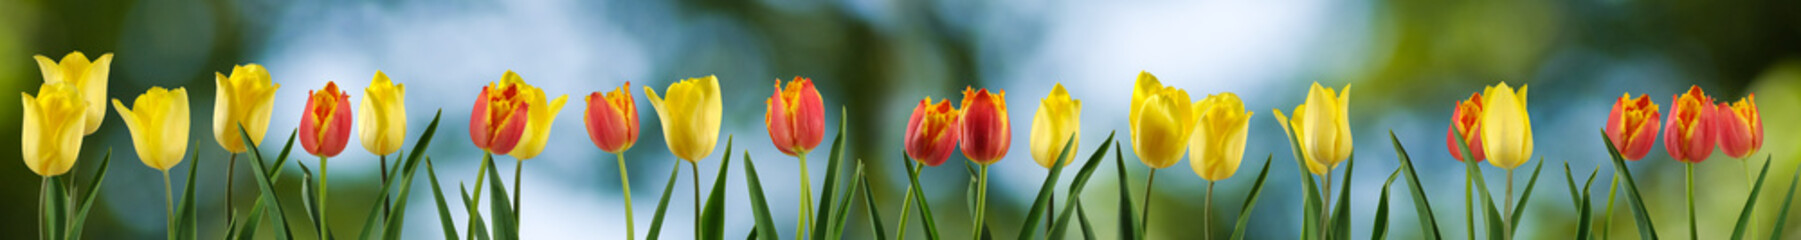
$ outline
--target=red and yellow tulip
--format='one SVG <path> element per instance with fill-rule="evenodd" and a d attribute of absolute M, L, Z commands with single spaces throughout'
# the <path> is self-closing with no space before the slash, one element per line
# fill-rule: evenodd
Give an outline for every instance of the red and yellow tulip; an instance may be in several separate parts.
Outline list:
<path fill-rule="evenodd" d="M 562 95 L 550 100 L 542 89 L 528 84 L 514 72 L 508 71 L 503 77 L 503 82 L 510 83 L 520 89 L 517 96 L 520 100 L 533 107 L 528 108 L 525 128 L 516 147 L 507 154 L 518 160 L 532 159 L 541 154 L 548 144 L 548 137 L 551 132 L 552 123 L 566 102 L 568 95 Z"/>
<path fill-rule="evenodd" d="M 1005 156 L 1009 148 L 1011 139 L 1010 123 L 1008 118 L 1004 90 L 999 90 L 992 93 L 985 88 L 978 91 L 966 86 L 962 103 L 963 107 L 959 122 L 960 146 L 965 156 L 973 162 L 984 165 L 988 165 L 997 162 Z"/>
<path fill-rule="evenodd" d="M 1720 103 L 1717 108 L 1723 112 L 1718 115 L 1724 119 L 1717 122 L 1722 123 L 1719 144 L 1728 156 L 1735 158 L 1744 158 L 1760 150 L 1763 143 L 1764 135 L 1763 126 L 1760 115 L 1755 102 L 1755 93 L 1729 105 L 1725 103 Z"/>
<path fill-rule="evenodd" d="M 1462 136 L 1467 143 L 1473 160 L 1482 162 L 1485 158 L 1480 135 L 1481 131 L 1480 118 L 1483 112 L 1483 99 L 1481 93 L 1472 93 L 1468 99 L 1456 102 L 1456 107 L 1452 116 L 1452 123 L 1449 127 L 1446 134 L 1446 144 L 1454 159 L 1461 161 L 1466 160 L 1457 140 L 1457 136 Z"/>
<path fill-rule="evenodd" d="M 508 71 L 502 81 L 492 82 L 485 86 L 478 95 L 471 114 L 470 129 L 470 136 L 477 147 L 494 154 L 506 154 L 510 152 L 518 145 L 526 127 L 529 114 L 528 110 L 532 107 L 521 94 L 524 87 L 522 82 L 505 81 L 506 76 L 516 78 L 516 74 Z"/>
<path fill-rule="evenodd" d="M 323 157 L 332 157 L 340 154 L 347 144 L 353 122 L 353 117 L 347 93 L 339 89 L 335 82 L 329 82 L 324 88 L 318 91 L 309 91 L 307 103 L 299 126 L 300 140 L 305 151 L 313 155 Z"/>
<path fill-rule="evenodd" d="M 1661 120 L 1661 114 L 1658 105 L 1652 102 L 1647 95 L 1641 95 L 1637 98 L 1632 98 L 1630 94 L 1623 94 L 1614 104 L 1610 113 L 1605 132 L 1625 159 L 1635 161 L 1641 159 L 1647 155 L 1656 140 L 1658 131 L 1657 125 Z"/>
<path fill-rule="evenodd" d="M 1698 163 L 1711 156 L 1716 146 L 1718 138 L 1720 111 L 1713 103 L 1714 99 L 1706 95 L 1704 91 L 1697 86 L 1692 86 L 1686 93 L 1672 96 L 1671 118 L 1666 121 L 1664 132 L 1665 148 L 1672 157 L 1681 162 L 1688 163 Z"/>
<path fill-rule="evenodd" d="M 947 100 L 941 100 L 935 104 L 931 104 L 931 98 L 927 97 L 920 102 L 913 111 L 908 122 L 905 136 L 903 141 L 905 150 L 909 157 L 918 162 L 927 166 L 937 166 L 943 164 L 955 149 L 960 139 L 958 135 L 960 110 L 951 105 Z"/>
<path fill-rule="evenodd" d="M 824 127 L 823 107 L 822 98 L 810 79 L 797 77 L 784 88 L 777 79 L 775 93 L 766 100 L 767 107 L 765 118 L 765 124 L 773 142 L 779 151 L 791 156 L 800 156 L 818 146 L 823 139 Z"/>
<path fill-rule="evenodd" d="M 595 91 L 585 98 L 588 106 L 584 112 L 584 122 L 591 140 L 599 148 L 610 153 L 619 154 L 631 148 L 639 136 L 639 126 L 638 115 L 634 100 L 629 93 L 630 83 L 628 82 L 622 86 L 604 94 Z"/>

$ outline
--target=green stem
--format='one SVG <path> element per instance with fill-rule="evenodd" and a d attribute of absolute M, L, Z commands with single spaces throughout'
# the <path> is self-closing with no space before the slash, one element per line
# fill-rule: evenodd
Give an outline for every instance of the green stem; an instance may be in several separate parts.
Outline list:
<path fill-rule="evenodd" d="M 701 233 L 702 228 L 701 226 L 702 222 L 700 213 L 702 209 L 700 207 L 701 202 L 699 190 L 700 186 L 698 178 L 698 169 L 696 161 L 688 161 L 691 167 L 692 173 L 694 196 L 693 194 L 694 202 L 694 229 L 696 237 L 702 236 Z"/>
<path fill-rule="evenodd" d="M 985 224 L 986 216 L 985 212 L 987 204 L 986 199 L 986 193 L 989 171 L 989 166 L 985 164 L 981 166 L 978 182 L 976 217 L 975 227 L 972 231 L 974 236 L 970 239 L 981 239 L 982 231 Z"/>
<path fill-rule="evenodd" d="M 513 222 L 516 226 L 520 222 L 521 210 L 520 205 L 522 201 L 521 196 L 522 191 L 521 184 L 521 174 L 523 167 L 523 163 L 524 159 L 516 159 L 515 176 L 514 180 L 512 204 L 513 202 L 513 216 L 514 220 Z"/>
<path fill-rule="evenodd" d="M 39 235 L 39 239 L 50 239 L 46 234 L 52 231 L 47 224 L 48 220 L 48 216 L 45 210 L 48 206 L 48 202 L 45 200 L 48 198 L 48 194 L 47 190 L 49 182 L 48 177 L 41 178 L 38 205 L 38 215 Z M 172 223 L 172 205 L 171 207 L 170 214 L 168 222 Z M 168 229 L 173 229 L 173 227 L 169 225 Z M 167 180 L 165 186 L 168 187 Z M 167 178 L 165 173 L 165 179 Z"/>
<path fill-rule="evenodd" d="M 1151 211 L 1151 201 L 1155 176 L 1156 176 L 1157 168 L 1151 168 L 1147 181 L 1146 189 L 1142 202 L 1143 208 L 1137 231 L 1140 238 L 1145 238 L 1144 234 L 1148 232 L 1148 226 L 1150 225 L 1148 221 Z"/>
<path fill-rule="evenodd" d="M 173 203 L 172 184 L 167 170 L 162 170 L 165 187 L 165 195 L 166 211 L 167 215 L 166 220 L 167 221 L 166 225 L 169 236 L 172 240 L 176 236 L 175 217 L 173 207 Z"/>
<path fill-rule="evenodd" d="M 1694 191 L 1694 162 L 1685 164 L 1686 193 L 1687 207 L 1691 239 L 1698 239 L 1698 231 L 1696 217 Z"/>
<path fill-rule="evenodd" d="M 1743 172 L 1746 180 L 1746 186 L 1747 192 L 1754 191 L 1754 187 L 1755 181 L 1750 173 L 1752 173 L 1748 167 L 1750 158 L 1748 154 L 1745 158 L 1740 160 L 1741 172 Z M 1751 211 L 1752 217 L 1749 218 L 1747 224 L 1746 230 L 1747 235 L 1754 236 L 1759 232 L 1757 228 L 1758 226 L 1756 214 L 1757 211 Z"/>
<path fill-rule="evenodd" d="M 488 171 L 487 167 L 492 160 L 493 152 L 484 151 L 482 162 L 478 167 L 477 179 L 469 205 L 472 206 L 478 206 L 481 200 L 483 185 L 485 181 L 486 171 Z M 475 239 L 475 229 L 469 229 L 464 239 Z M 473 228 L 476 218 L 469 218 L 467 226 Z"/>
<path fill-rule="evenodd" d="M 228 219 L 227 223 L 235 223 L 234 205 L 232 199 L 234 195 L 233 193 L 234 185 L 233 183 L 235 178 L 235 165 L 237 154 L 234 153 L 230 155 L 228 162 L 228 173 L 226 177 L 227 183 L 225 198 L 225 209 Z"/>
<path fill-rule="evenodd" d="M 379 155 L 380 171 L 380 179 L 383 186 L 385 186 L 389 184 L 387 165 L 387 159 L 386 155 Z M 383 198 L 382 219 L 388 219 L 391 209 L 391 201 L 385 197 L 390 194 L 387 192 L 382 192 Z"/>
<path fill-rule="evenodd" d="M 329 193 L 328 181 L 329 177 L 328 170 L 328 157 L 320 156 L 320 182 L 318 207 L 320 211 L 319 218 L 321 224 L 320 228 L 322 229 L 320 233 L 322 239 L 333 239 L 330 235 L 329 221 L 327 217 L 329 215 L 328 206 Z"/>
<path fill-rule="evenodd" d="M 798 222 L 795 236 L 796 240 L 805 239 L 808 227 L 807 224 L 811 215 L 811 197 L 809 177 L 805 152 L 800 152 L 797 156 L 799 160 L 800 179 L 801 191 L 799 213 L 797 218 Z"/>
<path fill-rule="evenodd" d="M 1509 220 L 1513 218 L 1512 214 L 1513 202 L 1513 176 L 1514 178 L 1513 169 L 1506 169 L 1507 178 L 1505 198 L 1503 204 L 1504 211 L 1502 213 L 1501 221 L 1504 227 L 1502 230 L 1504 238 L 1502 239 L 1511 239 L 1512 233 L 1512 221 Z"/>
<path fill-rule="evenodd" d="M 1466 175 L 1465 188 L 1465 207 L 1466 227 L 1468 230 L 1468 236 L 1470 240 L 1474 240 L 1476 237 L 1476 228 L 1474 224 L 1474 199 L 1472 187 L 1473 181 L 1474 181 L 1472 176 Z"/>
<path fill-rule="evenodd" d="M 1213 181 L 1207 181 L 1207 191 L 1205 196 L 1204 205 L 1203 223 L 1204 239 L 1211 239 L 1212 235 L 1211 226 L 1211 217 L 1212 203 L 1211 205 L 1214 183 Z"/>
<path fill-rule="evenodd" d="M 1330 232 L 1329 230 L 1330 225 L 1328 223 L 1331 218 L 1331 213 L 1330 209 L 1332 200 L 1331 196 L 1332 188 L 1332 178 L 1333 174 L 1329 169 L 1322 180 L 1323 184 L 1322 200 L 1319 224 L 1321 230 L 1319 236 L 1322 239 L 1326 239 Z"/>
<path fill-rule="evenodd" d="M 1611 239 L 1610 236 L 1613 226 L 1613 208 L 1616 194 L 1620 184 L 1619 183 L 1621 177 L 1616 173 L 1613 178 L 1608 196 L 1608 200 L 1606 205 L 1604 227 L 1602 234 L 1602 239 Z"/>
<path fill-rule="evenodd" d="M 626 231 L 627 235 L 627 239 L 633 239 L 635 238 L 633 218 L 633 210 L 631 202 L 631 194 L 629 180 L 625 159 L 625 155 L 621 153 L 614 154 L 618 157 L 618 162 L 625 207 L 625 213 L 627 226 Z"/>
<path fill-rule="evenodd" d="M 899 217 L 898 235 L 896 239 L 906 239 L 907 229 L 909 221 L 909 209 L 915 196 L 913 193 L 912 185 L 908 185 L 903 201 L 900 218 Z M 916 174 L 923 165 L 914 166 L 907 174 Z"/>

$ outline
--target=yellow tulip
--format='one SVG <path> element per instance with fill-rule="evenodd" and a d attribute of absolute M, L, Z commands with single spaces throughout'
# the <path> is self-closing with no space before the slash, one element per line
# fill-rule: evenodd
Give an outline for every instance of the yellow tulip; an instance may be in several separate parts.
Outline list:
<path fill-rule="evenodd" d="M 1194 111 L 1199 117 L 1189 142 L 1191 167 L 1199 177 L 1210 181 L 1217 181 L 1232 177 L 1241 162 L 1248 135 L 1248 123 L 1253 113 L 1245 109 L 1241 99 L 1233 93 L 1227 92 L 1216 95 L 1211 95 L 1193 105 Z"/>
<path fill-rule="evenodd" d="M 526 128 L 516 148 L 508 154 L 520 160 L 531 159 L 542 153 L 547 144 L 552 122 L 566 102 L 568 95 L 562 95 L 547 103 L 546 96 L 542 89 L 526 84 L 520 76 L 509 70 L 503 75 L 502 84 L 510 84 L 519 88 L 518 97 L 531 107 L 527 109 L 528 113 Z"/>
<path fill-rule="evenodd" d="M 1304 104 L 1297 106 L 1294 111 L 1295 117 L 1291 119 L 1279 110 L 1273 110 L 1277 119 L 1282 125 L 1285 131 L 1295 138 L 1309 171 L 1315 174 L 1324 175 L 1332 170 L 1339 163 L 1350 157 L 1353 147 L 1353 142 L 1348 121 L 1348 102 L 1351 86 L 1347 84 L 1340 93 L 1332 89 L 1323 87 L 1316 82 L 1312 84 Z"/>
<path fill-rule="evenodd" d="M 720 126 L 722 106 L 717 77 L 711 75 L 703 78 L 691 78 L 671 84 L 666 91 L 668 98 L 661 97 L 651 87 L 646 87 L 647 94 L 661 121 L 664 135 L 669 149 L 678 157 L 691 162 L 696 162 L 710 154 L 716 144 Z"/>
<path fill-rule="evenodd" d="M 97 131 L 103 121 L 108 81 L 113 54 L 106 53 L 90 62 L 88 58 L 78 50 L 66 55 L 61 59 L 60 63 L 42 55 L 34 56 L 44 77 L 45 83 L 68 82 L 79 91 L 86 106 L 86 116 L 83 135 L 91 134 Z"/>
<path fill-rule="evenodd" d="M 382 71 L 377 71 L 369 87 L 365 88 L 365 97 L 359 105 L 356 115 L 356 128 L 360 142 L 366 150 L 376 155 L 385 155 L 392 154 L 399 150 L 404 141 L 407 126 L 406 117 L 405 85 L 401 84 L 394 84 Z"/>
<path fill-rule="evenodd" d="M 76 161 L 83 136 L 87 105 L 76 87 L 72 84 L 65 82 L 41 84 L 37 97 L 21 92 L 24 115 L 21 140 L 22 146 L 23 160 L 29 169 L 38 175 L 46 177 L 55 176 L 68 172 Z"/>
<path fill-rule="evenodd" d="M 263 66 L 256 64 L 234 66 L 230 76 L 215 72 L 217 91 L 213 117 L 213 135 L 221 147 L 232 153 L 241 153 L 247 150 L 242 141 L 238 129 L 241 124 L 254 144 L 259 144 L 265 135 L 272 111 L 275 92 L 281 85 L 272 83 L 270 75 Z"/>
<path fill-rule="evenodd" d="M 1178 162 L 1184 154 L 1196 119 L 1192 109 L 1189 95 L 1182 89 L 1162 85 L 1156 77 L 1145 71 L 1138 76 L 1130 108 L 1129 122 L 1134 151 L 1143 163 L 1153 168 L 1163 168 L 1171 166 Z"/>
<path fill-rule="evenodd" d="M 1065 154 L 1072 156 L 1070 161 L 1061 162 L 1064 166 L 1073 161 L 1073 155 L 1080 143 L 1068 141 L 1071 136 L 1079 136 L 1080 130 L 1080 117 L 1082 105 L 1080 100 L 1072 99 L 1064 87 L 1059 83 L 1053 86 L 1051 94 L 1041 100 L 1041 104 L 1033 119 L 1031 137 L 1031 151 L 1037 163 L 1044 167 L 1049 168 L 1058 161 L 1059 155 L 1058 151 L 1063 149 L 1066 142 L 1069 142 L 1069 151 Z"/>
<path fill-rule="evenodd" d="M 134 101 L 135 109 L 126 107 L 118 98 L 111 99 L 115 109 L 129 129 L 140 160 L 147 166 L 164 171 L 180 163 L 186 152 L 191 121 L 189 97 L 185 88 L 177 88 L 171 91 L 160 87 L 153 87 L 145 93 L 138 96 Z"/>
<path fill-rule="evenodd" d="M 1484 102 L 1488 104 L 1484 113 L 1481 117 L 1483 150 L 1490 164 L 1501 168 L 1510 170 L 1521 165 L 1530 159 L 1533 151 L 1533 140 L 1530 120 L 1526 103 L 1529 86 L 1523 86 L 1516 91 L 1503 82 L 1498 86 L 1490 86 L 1484 90 Z"/>

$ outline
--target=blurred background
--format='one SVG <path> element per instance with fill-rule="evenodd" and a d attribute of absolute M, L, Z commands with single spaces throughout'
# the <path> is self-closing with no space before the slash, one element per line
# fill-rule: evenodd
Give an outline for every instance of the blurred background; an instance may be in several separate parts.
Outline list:
<path fill-rule="evenodd" d="M 1463 236 L 1462 165 L 1449 157 L 1444 138 L 1454 102 L 1497 82 L 1529 85 L 1538 153 L 1549 165 L 1523 218 L 1521 239 L 1565 238 L 1576 231 L 1561 164 L 1581 174 L 1599 169 L 1594 206 L 1601 208 L 1612 167 L 1597 135 L 1615 98 L 1623 93 L 1648 94 L 1668 113 L 1669 97 L 1695 84 L 1722 100 L 1758 93 L 1769 139 L 1755 159 L 1774 158 L 1757 215 L 1761 235 L 1774 228 L 1801 229 L 1801 220 L 1774 227 L 1781 198 L 1797 166 L 1801 112 L 1801 13 L 1801 2 L 1784 0 L 1261 1 L 767 0 L 274 1 L 270 0 L 0 0 L 0 91 L 33 93 L 42 80 L 30 56 L 115 53 L 108 96 L 128 101 L 152 86 L 185 87 L 193 94 L 193 140 L 201 159 L 174 167 L 179 172 L 198 165 L 201 238 L 220 238 L 225 230 L 225 200 L 247 207 L 257 192 L 241 163 L 234 196 L 225 196 L 228 154 L 210 136 L 214 72 L 228 72 L 234 64 L 258 63 L 267 66 L 280 88 L 264 152 L 279 150 L 280 140 L 298 124 L 306 92 L 336 80 L 357 100 L 377 69 L 409 87 L 409 135 L 417 136 L 440 108 L 445 121 L 429 152 L 446 187 L 472 183 L 481 154 L 467 139 L 469 109 L 481 87 L 511 69 L 552 95 L 569 95 L 545 154 L 523 164 L 523 235 L 533 239 L 612 238 L 625 231 L 616 157 L 592 146 L 580 121 L 583 96 L 631 82 L 640 108 L 643 135 L 628 155 L 639 236 L 646 233 L 662 185 L 674 163 L 641 86 L 663 89 L 677 79 L 717 74 L 726 93 L 722 132 L 757 160 L 781 236 L 792 236 L 799 191 L 797 162 L 773 149 L 761 118 L 775 78 L 812 77 L 825 97 L 828 130 L 847 125 L 846 168 L 857 159 L 869 165 L 873 193 L 892 236 L 906 183 L 899 156 L 907 114 L 922 97 L 959 99 L 964 86 L 1007 90 L 1013 124 L 1013 150 L 992 169 L 989 218 L 998 238 L 1012 238 L 1047 170 L 1034 164 L 1028 149 L 1031 118 L 1054 82 L 1065 84 L 1084 105 L 1080 154 L 1089 155 L 1112 130 L 1128 145 L 1126 114 L 1134 77 L 1142 69 L 1196 96 L 1234 91 L 1254 113 L 1246 157 L 1236 177 L 1219 182 L 1213 217 L 1217 236 L 1225 237 L 1263 160 L 1273 155 L 1272 174 L 1248 228 L 1251 239 L 1295 238 L 1303 209 L 1297 167 L 1270 109 L 1289 111 L 1302 101 L 1308 84 L 1355 85 L 1350 108 L 1358 163 L 1352 183 L 1354 236 L 1368 236 L 1384 175 L 1399 167 L 1388 133 L 1392 131 L 1412 155 L 1446 236 Z M 88 225 L 88 236 L 101 239 L 144 239 L 164 236 L 164 212 L 157 171 L 137 163 L 125 125 L 109 106 L 101 131 L 86 138 L 77 176 L 87 182 L 107 148 L 119 153 Z M 1204 183 L 1185 162 L 1164 170 L 1152 192 L 1151 238 L 1199 239 Z M 1729 233 L 1746 194 L 1746 162 L 1719 155 L 1696 166 L 1701 235 L 1719 237 Z M 1663 236 L 1685 235 L 1682 167 L 1658 146 L 1647 159 L 1629 163 Z M 333 162 L 333 227 L 357 230 L 378 187 L 376 157 L 353 146 Z M 38 178 L 19 163 L 0 164 L 1 239 L 34 237 Z M 945 236 L 967 233 L 972 206 L 965 203 L 970 176 L 955 164 L 925 169 L 921 178 Z M 421 178 L 413 189 L 405 235 L 408 239 L 441 239 L 429 189 Z M 753 227 L 738 160 L 728 179 L 727 235 L 745 234 Z M 678 178 L 664 236 L 691 239 L 692 192 L 688 176 Z M 1099 170 L 1083 198 L 1091 213 L 1112 213 L 1118 204 L 1116 174 L 1110 161 Z M 1422 238 L 1404 182 L 1395 185 L 1392 238 Z M 1141 199 L 1148 170 L 1126 149 L 1132 194 Z M 1636 237 L 1630 210 L 1614 210 L 1613 237 Z M 860 204 L 851 213 L 848 237 L 862 238 L 871 232 Z M 724 142 L 700 167 L 702 185 L 712 185 Z M 0 104 L 0 126 L 20 126 L 20 104 Z M 826 151 L 818 151 L 811 164 L 814 194 L 823 184 Z M 1497 168 L 1483 167 L 1497 195 L 1505 175 Z M 1096 230 L 1113 233 L 1114 218 L 1094 217 Z M 503 174 L 512 170 L 512 157 L 496 157 Z M 21 156 L 17 148 L 0 147 L 0 156 Z M 1529 171 L 1519 171 L 1515 184 L 1524 187 Z M 283 191 L 299 191 L 293 181 L 283 181 Z M 920 237 L 922 224 L 913 222 L 910 235 Z M 7 127 L 0 135 L 19 136 L 18 128 Z"/>

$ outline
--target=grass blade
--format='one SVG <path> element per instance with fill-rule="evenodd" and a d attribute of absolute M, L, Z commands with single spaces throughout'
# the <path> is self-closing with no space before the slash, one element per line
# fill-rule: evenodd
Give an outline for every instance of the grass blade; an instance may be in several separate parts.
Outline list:
<path fill-rule="evenodd" d="M 432 188 L 434 200 L 436 204 L 441 226 L 440 227 L 444 234 L 444 239 L 451 240 L 458 240 L 458 232 L 453 218 L 450 213 L 449 208 L 442 191 L 433 165 L 431 159 L 427 158 L 425 162 L 430 185 Z"/>
<path fill-rule="evenodd" d="M 1591 209 L 1588 190 L 1592 185 L 1599 169 L 1592 171 L 1587 180 L 1583 186 L 1581 195 L 1577 208 L 1579 212 L 1578 223 L 1578 233 L 1576 239 L 1581 240 L 1586 240 L 1591 238 L 1592 233 L 1591 222 L 1592 222 Z"/>
<path fill-rule="evenodd" d="M 89 212 L 92 208 L 93 204 L 99 193 L 99 187 L 105 179 L 109 169 L 112 151 L 110 148 L 102 158 L 100 167 L 92 180 L 87 184 L 85 193 L 80 195 L 74 214 L 71 218 L 67 233 L 68 239 L 81 239 L 82 230 Z M 198 148 L 197 146 L 194 159 L 189 162 L 198 162 Z"/>
<path fill-rule="evenodd" d="M 877 206 L 874 201 L 875 196 L 868 184 L 867 175 L 861 175 L 862 171 L 861 164 L 859 164 L 858 174 L 859 176 L 858 181 L 864 196 L 864 200 L 873 232 L 873 239 L 880 240 L 886 240 L 884 225 L 881 220 L 882 219 Z M 843 239 L 836 235 L 842 233 L 842 226 L 835 230 L 835 235 L 833 239 Z M 842 209 L 850 208 L 847 204 Z M 854 191 L 858 188 L 851 188 Z"/>
<path fill-rule="evenodd" d="M 1345 161 L 1346 165 L 1342 182 L 1343 186 L 1340 190 L 1340 194 L 1333 209 L 1332 219 L 1331 236 L 1336 239 L 1350 239 L 1350 222 L 1349 217 L 1351 180 L 1354 172 L 1353 170 L 1356 163 L 1353 150 L 1351 157 Z"/>
<path fill-rule="evenodd" d="M 1410 192 L 1413 199 L 1418 219 L 1426 223 L 1427 227 L 1421 229 L 1426 232 L 1422 236 L 1429 236 L 1433 239 L 1442 239 L 1441 231 L 1438 226 L 1429 201 L 1416 171 L 1413 166 L 1410 156 L 1391 129 L 1390 133 L 1391 139 L 1397 153 L 1397 158 L 1400 163 L 1402 171 L 1408 183 Z"/>
<path fill-rule="evenodd" d="M 1781 239 L 1786 226 L 1786 221 L 1789 215 L 1791 206 L 1798 184 L 1801 184 L 1801 174 L 1791 174 L 1796 176 L 1792 178 L 1789 190 L 1784 198 L 1782 207 L 1780 209 L 1777 213 L 1778 217 L 1774 224 L 1770 235 L 1770 239 L 1775 240 Z M 1801 172 L 1801 168 L 1796 171 Z"/>
<path fill-rule="evenodd" d="M 1294 159 L 1297 165 L 1297 170 L 1303 183 L 1304 209 L 1302 228 L 1302 239 L 1321 239 L 1320 233 L 1322 234 L 1321 216 L 1323 204 L 1322 196 L 1319 195 L 1319 188 L 1309 170 L 1306 166 L 1305 159 L 1303 158 L 1298 140 L 1293 134 L 1285 134 L 1290 143 Z M 1284 126 L 1285 133 L 1289 128 L 1289 126 Z"/>
<path fill-rule="evenodd" d="M 1525 208 L 1530 200 L 1543 165 L 1546 161 L 1541 157 L 1530 176 L 1529 181 L 1521 195 L 1519 201 L 1508 216 L 1510 217 L 1509 222 L 1509 227 L 1508 231 L 1511 233 L 1516 232 L 1519 227 L 1521 216 L 1525 212 Z"/>
<path fill-rule="evenodd" d="M 762 187 L 752 159 L 748 154 L 748 151 L 744 151 L 744 167 L 745 175 L 751 206 L 755 221 L 755 229 L 752 233 L 752 236 L 766 240 L 775 240 L 779 238 L 769 211 Z"/>
<path fill-rule="evenodd" d="M 1066 193 L 1067 202 L 1073 204 L 1066 204 L 1063 209 L 1058 215 L 1063 217 L 1056 217 L 1055 223 L 1050 234 L 1049 239 L 1063 239 L 1069 225 L 1070 220 L 1068 216 L 1072 214 L 1079 214 L 1077 207 L 1074 203 L 1079 201 L 1080 196 L 1084 191 L 1086 184 L 1091 178 L 1096 169 L 1101 165 L 1110 147 L 1114 147 L 1116 131 L 1109 133 L 1108 137 L 1103 142 L 1101 146 L 1095 150 L 1081 168 L 1072 179 L 1069 187 Z"/>
<path fill-rule="evenodd" d="M 1118 155 L 1116 149 L 1116 164 L 1119 202 L 1118 217 L 1120 239 L 1128 239 L 1132 240 L 1143 239 L 1137 235 L 1137 224 L 1134 222 L 1137 218 L 1132 202 L 1128 173 L 1124 164 L 1122 155 Z"/>
<path fill-rule="evenodd" d="M 842 239 L 843 231 L 850 207 L 850 201 L 862 186 L 853 182 L 852 184 L 846 184 L 847 191 L 842 192 L 843 196 L 839 197 L 838 207 L 831 220 L 832 224 L 828 234 L 829 238 L 823 239 Z M 853 181 L 864 181 L 864 166 L 860 159 L 850 180 Z M 865 200 L 872 208 L 872 224 L 880 224 L 879 215 L 874 215 L 873 209 L 874 203 L 872 199 L 874 196 L 869 194 L 865 194 Z M 880 231 L 880 225 L 875 228 Z M 885 234 L 876 234 L 880 236 Z"/>
<path fill-rule="evenodd" d="M 648 232 L 647 239 L 652 240 L 659 239 L 660 233 L 666 214 L 669 201 L 679 173 L 681 161 L 678 160 L 673 167 L 665 186 L 654 214 L 653 215 L 653 220 Z"/>
<path fill-rule="evenodd" d="M 1388 201 L 1390 192 L 1390 187 L 1399 175 L 1401 169 L 1397 168 L 1390 176 L 1383 185 L 1380 195 L 1377 208 L 1375 214 L 1374 226 L 1372 228 L 1372 240 L 1386 239 L 1389 220 L 1389 205 Z"/>
<path fill-rule="evenodd" d="M 840 165 L 842 158 L 842 150 L 845 133 L 845 127 L 848 123 L 844 109 L 841 106 L 838 130 L 833 139 L 828 162 L 825 180 L 817 207 L 813 225 L 808 227 L 813 231 L 810 239 L 824 239 L 829 229 L 841 229 L 842 221 L 831 221 L 834 206 L 841 208 L 849 207 L 843 204 L 833 205 L 834 197 L 838 195 L 837 191 L 839 180 Z M 852 196 L 845 192 L 844 197 Z M 852 186 L 842 186 L 847 189 Z"/>
<path fill-rule="evenodd" d="M 189 171 L 182 198 L 177 206 L 178 220 L 178 228 L 179 236 L 184 239 L 197 239 L 198 229 L 197 211 L 195 205 L 195 185 L 197 181 L 197 169 L 201 166 L 198 161 L 189 164 Z"/>
<path fill-rule="evenodd" d="M 1736 222 L 1731 239 L 1736 240 L 1744 238 L 1746 228 L 1753 212 L 1764 181 L 1767 176 L 1769 168 L 1772 159 L 1767 159 L 1761 170 L 1756 182 L 1750 193 Z M 1781 214 L 1787 214 L 1785 212 Z M 1776 226 L 1779 228 L 1782 226 Z"/>
<path fill-rule="evenodd" d="M 515 216 L 514 214 L 507 190 L 501 180 L 498 171 L 487 171 L 488 181 L 494 184 L 489 184 L 489 190 L 494 194 L 490 194 L 490 212 L 494 228 L 494 234 L 496 239 L 507 240 L 519 239 L 519 235 L 515 219 L 509 216 Z M 488 169 L 497 169 L 491 161 L 484 161 Z"/>
<path fill-rule="evenodd" d="M 1243 204 L 1230 239 L 1235 240 L 1243 239 L 1251 214 L 1255 207 L 1268 176 L 1270 166 L 1273 161 L 1273 154 L 1268 156 L 1256 179 Z"/>
<path fill-rule="evenodd" d="M 1076 212 L 1080 227 L 1083 233 L 1084 239 L 1089 240 L 1098 239 L 1095 234 L 1095 232 L 1090 221 L 1085 212 L 1085 208 L 1083 208 L 1079 200 L 1071 203 L 1071 205 L 1076 205 Z"/>
<path fill-rule="evenodd" d="M 1616 172 L 1622 176 L 1623 183 L 1627 192 L 1627 201 L 1632 209 L 1640 231 L 1641 238 L 1656 239 L 1658 238 L 1655 231 L 1654 224 L 1644 203 L 1643 198 L 1639 192 L 1635 181 L 1630 171 L 1626 166 L 1623 158 L 1616 147 L 1606 135 L 1604 129 L 1601 133 L 1601 137 L 1611 155 L 1613 164 L 1616 168 Z"/>
<path fill-rule="evenodd" d="M 468 190 L 468 187 L 460 184 L 459 188 L 462 194 L 463 204 L 468 212 L 468 217 L 470 220 L 469 230 L 473 240 L 488 240 L 490 237 L 487 231 L 486 223 L 479 211 Z"/>
<path fill-rule="evenodd" d="M 1051 165 L 1050 172 L 1042 183 L 1033 203 L 1029 208 L 1028 214 L 1018 234 L 1018 239 L 1025 240 L 1030 240 L 1036 238 L 1040 221 L 1044 216 L 1047 202 L 1053 197 L 1058 177 L 1068 161 L 1074 156 L 1069 156 L 1068 152 L 1072 149 L 1076 140 L 1075 135 L 1071 136 L 1059 153 L 1058 161 Z"/>
<path fill-rule="evenodd" d="M 716 176 L 714 184 L 704 205 L 703 211 L 701 215 L 700 234 L 696 239 L 723 239 L 724 203 L 726 197 L 725 192 L 726 181 L 729 173 L 729 167 L 733 141 L 731 136 L 728 136 L 727 146 L 722 157 L 721 167 Z"/>
<path fill-rule="evenodd" d="M 912 194 L 919 206 L 918 211 L 924 225 L 924 230 L 927 234 L 927 240 L 938 240 L 940 237 L 928 199 L 930 199 L 925 195 L 919 180 L 919 174 L 922 168 L 914 168 L 915 162 L 903 152 L 902 156 L 904 165 L 908 172 L 908 176 L 912 191 Z M 901 219 L 903 222 L 907 219 Z"/>

